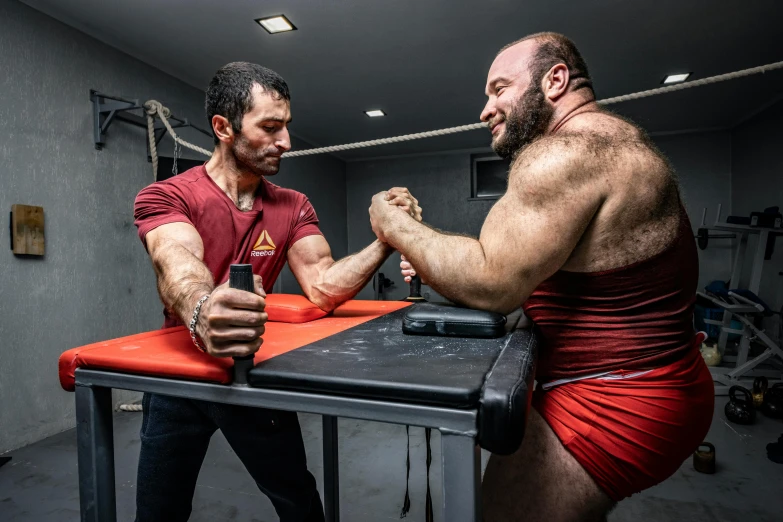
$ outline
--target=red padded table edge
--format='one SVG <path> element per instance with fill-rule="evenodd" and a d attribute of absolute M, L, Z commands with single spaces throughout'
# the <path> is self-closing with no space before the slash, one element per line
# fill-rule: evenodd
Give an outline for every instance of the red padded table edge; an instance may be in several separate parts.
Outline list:
<path fill-rule="evenodd" d="M 232 358 L 215 358 L 198 350 L 193 344 L 187 329 L 181 326 L 138 334 L 79 347 L 64 352 L 59 358 L 59 375 L 61 386 L 67 391 L 75 390 L 75 369 L 80 368 L 98 369 L 162 377 L 227 384 L 231 382 Z M 260 350 L 255 354 L 254 365 L 264 361 L 408 306 L 407 302 L 353 300 L 345 303 L 328 316 L 313 321 L 296 324 L 292 322 L 268 322 Z M 285 306 L 294 306 L 294 300 L 289 300 Z"/>
<path fill-rule="evenodd" d="M 303 323 L 312 321 L 329 315 L 311 302 L 305 297 L 301 295 L 283 294 L 269 294 L 266 299 L 266 310 L 269 321 L 275 322 L 296 323 Z"/>

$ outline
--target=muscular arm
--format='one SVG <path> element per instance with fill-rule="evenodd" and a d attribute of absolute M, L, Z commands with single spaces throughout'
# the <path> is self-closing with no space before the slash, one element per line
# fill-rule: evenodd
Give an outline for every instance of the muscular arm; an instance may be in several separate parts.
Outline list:
<path fill-rule="evenodd" d="M 315 235 L 305 237 L 296 242 L 288 251 L 288 259 L 289 265 L 308 299 L 322 309 L 329 312 L 347 300 L 352 298 L 365 286 L 372 276 L 394 250 L 386 244 L 377 240 L 361 251 L 337 261 L 333 259 L 329 245 L 323 236 Z M 417 222 L 422 220 L 422 210 L 416 198 L 404 187 L 395 187 L 384 193 L 383 200 L 386 206 L 395 208 Z"/>
<path fill-rule="evenodd" d="M 507 313 L 520 306 L 538 285 L 565 264 L 605 197 L 604 181 L 580 160 L 585 151 L 566 140 L 545 144 L 535 144 L 512 165 L 507 192 L 490 211 L 478 240 L 464 237 L 443 234 L 413 220 L 397 209 L 389 209 L 374 228 L 381 238 L 400 251 L 411 263 L 424 280 L 438 292 L 454 302 L 473 308 L 491 310 Z"/>
<path fill-rule="evenodd" d="M 295 243 L 288 251 L 288 263 L 308 299 L 325 311 L 331 311 L 345 301 L 355 296 L 366 284 L 375 272 L 394 250 L 377 240 L 361 251 L 337 261 L 332 258 L 330 247 L 324 237 L 317 235 L 304 237 Z"/>
<path fill-rule="evenodd" d="M 163 303 L 186 324 L 190 321 L 190 317 L 199 299 L 206 294 L 210 294 L 214 288 L 213 276 L 202 260 L 204 252 L 202 238 L 191 224 L 177 222 L 163 225 L 150 231 L 146 236 L 147 248 L 156 273 L 158 290 Z"/>
<path fill-rule="evenodd" d="M 159 293 L 165 305 L 187 325 L 190 321 L 197 302 L 206 295 L 211 296 L 203 305 L 195 328 L 208 354 L 219 357 L 242 356 L 255 353 L 260 348 L 267 318 L 265 311 L 265 294 L 260 285 L 260 278 L 256 276 L 256 293 L 232 289 L 225 283 L 216 288 L 210 271 L 203 262 L 204 249 L 202 239 L 194 227 L 186 223 L 176 222 L 159 226 L 146 234 L 147 247 L 156 273 Z"/>

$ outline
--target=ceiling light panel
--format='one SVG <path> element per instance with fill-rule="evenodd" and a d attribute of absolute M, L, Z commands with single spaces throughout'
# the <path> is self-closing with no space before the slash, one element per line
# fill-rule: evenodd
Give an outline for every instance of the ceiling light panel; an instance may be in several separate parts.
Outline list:
<path fill-rule="evenodd" d="M 684 73 L 680 74 L 676 74 L 670 75 L 665 78 L 662 83 L 667 84 L 680 83 L 685 81 L 689 77 L 691 73 Z"/>
<path fill-rule="evenodd" d="M 275 16 L 257 19 L 256 22 L 264 28 L 268 33 L 273 34 L 291 31 L 298 29 L 283 15 L 277 15 Z"/>

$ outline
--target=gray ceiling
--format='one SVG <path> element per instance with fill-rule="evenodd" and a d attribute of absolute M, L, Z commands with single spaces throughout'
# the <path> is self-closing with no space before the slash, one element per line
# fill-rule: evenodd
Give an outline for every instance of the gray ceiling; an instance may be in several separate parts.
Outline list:
<path fill-rule="evenodd" d="M 655 2 L 630 1 L 500 0 L 125 0 L 24 0 L 30 5 L 203 90 L 216 69 L 229 61 L 250 60 L 275 69 L 285 77 L 292 91 L 293 133 L 317 145 L 330 145 L 442 128 L 476 122 L 485 101 L 483 91 L 487 70 L 499 47 L 526 34 L 546 30 L 562 32 L 575 40 L 589 64 L 599 99 L 657 87 L 664 76 L 670 72 L 692 71 L 694 79 L 783 60 L 783 2 L 776 0 L 659 0 Z M 655 133 L 732 126 L 783 95 L 783 70 L 748 78 L 612 106 Z M 490 135 L 480 130 L 444 137 L 341 153 L 345 159 L 462 148 L 486 147 Z M 253 19 L 284 12 L 299 30 L 270 36 Z M 388 113 L 387 118 L 368 119 L 362 111 L 380 107 Z"/>

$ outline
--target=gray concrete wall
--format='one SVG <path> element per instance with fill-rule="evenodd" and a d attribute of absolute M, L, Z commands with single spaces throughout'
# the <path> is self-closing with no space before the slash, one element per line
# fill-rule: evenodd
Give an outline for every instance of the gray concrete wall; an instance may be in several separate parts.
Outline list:
<path fill-rule="evenodd" d="M 732 214 L 748 216 L 752 211 L 762 211 L 765 207 L 778 206 L 783 209 L 783 121 L 783 100 L 779 102 L 732 130 Z M 774 309 L 779 310 L 783 307 L 783 277 L 777 274 L 783 270 L 783 237 L 778 237 L 773 257 L 764 264 L 759 295 Z M 743 284 L 747 284 L 750 276 L 752 257 L 748 255 L 744 264 L 744 273 Z M 757 238 L 751 236 L 748 243 L 749 254 L 755 252 Z"/>
<path fill-rule="evenodd" d="M 440 229 L 477 236 L 484 220 L 494 202 L 470 200 L 471 151 L 465 151 L 440 154 L 390 158 L 349 162 L 347 167 L 348 221 L 348 250 L 358 250 L 374 238 L 369 223 L 367 211 L 372 195 L 393 186 L 407 186 L 420 201 L 426 222 Z M 706 206 L 715 211 L 720 202 L 726 210 L 731 200 L 731 137 L 728 132 L 700 133 L 655 138 L 658 145 L 671 161 L 678 173 L 688 212 L 695 229 L 701 221 L 702 208 Z M 714 242 L 707 251 L 700 251 L 701 286 L 714 279 L 727 276 L 730 272 L 730 242 Z M 400 299 L 407 295 L 408 289 L 399 273 L 399 254 L 393 254 L 380 270 L 396 284 L 388 294 L 390 299 Z M 374 292 L 369 285 L 361 292 L 360 297 L 371 298 Z"/>
<path fill-rule="evenodd" d="M 721 204 L 724 215 L 731 210 L 731 136 L 728 131 L 716 132 L 655 137 L 655 142 L 673 165 L 679 178 L 683 198 L 694 232 L 700 227 L 704 208 L 707 208 L 707 224 L 714 222 L 718 204 Z M 726 280 L 730 277 L 732 258 L 732 240 L 714 240 L 709 243 L 708 249 L 699 251 L 699 264 L 700 270 L 699 289 L 716 279 Z"/>
<path fill-rule="evenodd" d="M 15 1 L 0 0 L 0 203 L 3 219 L 0 228 L 0 376 L 0 454 L 74 426 L 73 395 L 60 389 L 57 374 L 57 358 L 64 350 L 89 343 L 157 328 L 161 325 L 161 307 L 155 288 L 153 271 L 133 227 L 132 207 L 136 193 L 153 179 L 146 155 L 144 131 L 120 123 L 112 125 L 104 151 L 95 151 L 92 141 L 92 117 L 89 89 L 140 100 L 155 98 L 169 106 L 175 114 L 205 124 L 202 92 Z M 344 255 L 346 247 L 344 163 L 327 156 L 286 161 L 274 182 L 302 190 L 311 196 L 336 255 Z M 46 256 L 40 259 L 14 257 L 9 248 L 8 214 L 12 204 L 41 205 L 45 210 Z M 209 148 L 212 141 L 196 133 L 184 131 L 183 137 Z M 295 291 L 297 283 L 289 276 L 283 280 L 282 290 Z M 170 153 L 171 141 L 163 141 L 161 152 Z M 128 399 L 127 394 L 116 396 L 116 400 Z"/>

